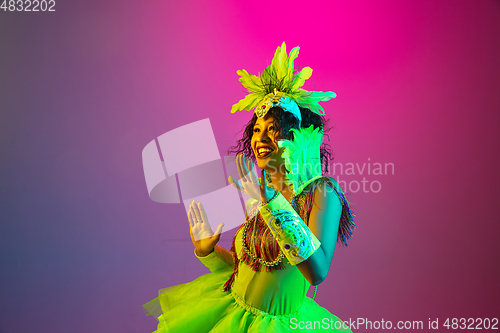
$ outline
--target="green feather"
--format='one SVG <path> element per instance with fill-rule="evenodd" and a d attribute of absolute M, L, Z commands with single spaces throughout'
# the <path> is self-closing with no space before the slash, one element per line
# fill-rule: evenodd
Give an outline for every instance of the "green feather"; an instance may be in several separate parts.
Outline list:
<path fill-rule="evenodd" d="M 332 92 L 310 92 L 300 89 L 294 97 L 294 99 L 297 103 L 303 107 L 308 107 L 311 111 L 320 115 L 324 115 L 324 110 L 319 103 L 321 101 L 327 101 L 331 99 L 336 97 L 336 93 Z"/>
<path fill-rule="evenodd" d="M 285 76 L 285 71 L 284 64 L 287 58 L 286 47 L 286 45 L 284 41 L 282 45 L 282 46 L 277 48 L 277 49 L 271 63 L 271 67 L 272 67 L 277 79 L 279 80 Z"/>
<path fill-rule="evenodd" d="M 291 90 L 292 91 L 294 91 L 299 88 L 303 86 L 306 80 L 310 78 L 312 74 L 312 69 L 309 67 L 304 67 L 296 76 L 292 85 Z"/>
<path fill-rule="evenodd" d="M 260 95 L 255 93 L 251 93 L 246 96 L 237 103 L 232 106 L 231 113 L 234 113 L 242 110 L 246 110 L 250 111 L 263 99 Z"/>
<path fill-rule="evenodd" d="M 289 81 L 290 83 L 293 79 L 294 67 L 294 61 L 298 56 L 300 48 L 301 47 L 296 47 L 292 49 L 288 58 L 287 65 L 287 74 L 289 77 Z"/>
<path fill-rule="evenodd" d="M 250 74 L 245 70 L 238 70 L 237 73 L 240 77 L 239 80 L 245 88 L 246 88 L 251 92 L 258 92 L 262 90 L 262 86 L 260 84 L 260 80 L 257 76 Z"/>
<path fill-rule="evenodd" d="M 282 156 L 285 160 L 285 165 L 291 176 L 291 184 L 296 195 L 298 194 L 313 180 L 321 177 L 321 169 L 320 148 L 322 141 L 323 133 L 320 128 L 314 129 L 313 124 L 309 128 L 291 129 L 294 134 L 294 140 L 283 140 L 279 142 L 279 147 L 285 148 Z"/>

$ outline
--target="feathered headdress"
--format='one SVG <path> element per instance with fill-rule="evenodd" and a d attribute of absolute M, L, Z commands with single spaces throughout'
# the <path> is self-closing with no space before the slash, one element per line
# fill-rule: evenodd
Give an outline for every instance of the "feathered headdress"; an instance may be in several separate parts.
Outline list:
<path fill-rule="evenodd" d="M 284 42 L 276 51 L 270 65 L 258 76 L 250 74 L 245 70 L 237 71 L 241 84 L 250 91 L 247 96 L 232 106 L 232 113 L 243 110 L 250 111 L 255 108 L 256 115 L 260 118 L 264 117 L 271 107 L 277 106 L 293 114 L 301 122 L 301 113 L 299 107 L 306 108 L 319 115 L 324 115 L 324 110 L 318 102 L 327 101 L 337 96 L 334 92 L 308 91 L 301 88 L 307 79 L 311 78 L 312 70 L 309 66 L 295 73 L 294 62 L 299 52 L 299 47 L 293 48 L 288 56 L 286 49 L 286 45 Z M 322 129 L 310 127 L 293 129 L 294 140 L 283 140 L 278 143 L 280 147 L 284 148 L 283 155 L 288 173 L 286 181 L 291 187 L 295 194 L 299 194 L 309 183 L 321 177 L 320 147 L 322 143 L 323 133 Z"/>
<path fill-rule="evenodd" d="M 300 112 L 297 106 L 298 105 L 320 115 L 324 115 L 324 110 L 319 103 L 321 101 L 327 101 L 337 96 L 334 92 L 308 91 L 301 88 L 305 82 L 312 74 L 312 69 L 309 67 L 305 67 L 299 72 L 295 74 L 294 61 L 298 57 L 299 47 L 293 48 L 287 56 L 285 41 L 282 46 L 277 49 L 270 65 L 258 76 L 250 74 L 245 70 L 238 70 L 239 80 L 242 84 L 250 92 L 247 96 L 232 106 L 231 113 L 243 110 L 250 111 L 255 108 L 255 112 L 259 118 L 263 117 L 272 106 L 280 106 L 286 111 L 292 112 L 300 121 Z"/>

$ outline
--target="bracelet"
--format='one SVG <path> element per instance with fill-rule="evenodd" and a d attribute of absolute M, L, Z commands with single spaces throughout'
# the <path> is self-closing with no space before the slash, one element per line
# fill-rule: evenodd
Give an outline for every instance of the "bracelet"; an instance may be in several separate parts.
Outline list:
<path fill-rule="evenodd" d="M 272 201 L 278 196 L 279 192 L 278 190 L 275 190 L 275 193 L 271 199 L 266 202 L 265 200 L 264 203 L 264 204 L 268 204 Z"/>

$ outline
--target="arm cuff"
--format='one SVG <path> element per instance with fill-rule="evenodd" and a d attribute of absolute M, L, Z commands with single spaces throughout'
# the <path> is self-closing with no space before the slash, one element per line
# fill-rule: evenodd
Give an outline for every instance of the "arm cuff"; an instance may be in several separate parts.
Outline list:
<path fill-rule="evenodd" d="M 280 192 L 276 198 L 261 207 L 260 211 L 261 215 L 266 222 L 284 254 L 293 266 L 307 259 L 320 247 L 321 243 L 308 227 Z"/>

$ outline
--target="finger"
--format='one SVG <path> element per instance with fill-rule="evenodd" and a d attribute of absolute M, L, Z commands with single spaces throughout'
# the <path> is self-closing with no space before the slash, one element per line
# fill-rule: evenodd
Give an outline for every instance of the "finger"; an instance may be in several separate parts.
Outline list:
<path fill-rule="evenodd" d="M 231 185 L 236 188 L 236 189 L 241 191 L 242 186 L 241 185 L 240 183 L 235 180 L 234 179 L 232 176 L 229 176 L 228 180 L 230 184 Z"/>
<path fill-rule="evenodd" d="M 245 179 L 248 181 L 250 181 L 249 173 L 248 162 L 244 154 L 242 160 L 243 170 L 245 175 Z"/>
<path fill-rule="evenodd" d="M 192 214 L 192 212 L 191 208 L 188 212 L 188 221 L 191 229 L 192 227 L 193 229 L 194 225 Z"/>
<path fill-rule="evenodd" d="M 222 230 L 225 225 L 225 223 L 220 223 L 217 228 L 215 232 L 215 235 L 220 235 L 222 232 Z"/>
<path fill-rule="evenodd" d="M 205 211 L 203 206 L 201 202 L 199 202 L 198 205 L 199 205 L 200 215 L 203 221 L 207 223 L 208 223 L 208 219 Z"/>
<path fill-rule="evenodd" d="M 199 223 L 199 219 L 197 218 L 196 213 L 197 208 L 194 199 L 191 204 L 191 209 L 190 207 L 191 214 L 191 218 L 193 225 L 193 227 L 196 226 L 197 223 Z"/>
<path fill-rule="evenodd" d="M 198 206 L 195 204 L 193 204 L 193 208 L 194 216 L 196 220 L 197 223 L 199 223 L 203 222 L 202 217 L 201 219 L 201 214 L 200 214 Z"/>
<path fill-rule="evenodd" d="M 244 155 L 242 154 L 241 153 L 238 157 L 237 163 L 240 180 L 243 182 L 247 181 L 246 176 L 246 174 L 244 168 Z"/>
<path fill-rule="evenodd" d="M 250 169 L 251 169 L 250 165 L 252 161 L 250 160 L 252 159 L 245 159 L 244 168 L 246 176 L 249 182 L 250 180 L 251 182 L 251 178 Z"/>
<path fill-rule="evenodd" d="M 198 202 L 198 209 L 200 218 L 202 221 L 201 223 L 205 224 L 205 227 L 207 227 L 212 231 L 211 227 L 208 221 L 208 219 L 203 206 L 201 202 Z"/>
<path fill-rule="evenodd" d="M 251 160 L 249 160 L 249 170 L 250 168 L 249 174 L 251 182 L 255 184 L 259 184 L 258 183 L 257 175 L 255 170 L 253 161 Z"/>
<path fill-rule="evenodd" d="M 193 203 L 194 205 L 194 201 L 193 199 L 189 206 L 188 217 L 191 216 L 191 220 L 190 223 L 191 221 L 193 225 L 194 227 L 194 225 L 196 221 L 195 222 Z"/>
<path fill-rule="evenodd" d="M 241 181 L 243 178 L 243 176 L 240 163 L 241 158 L 241 154 L 238 154 L 236 157 L 236 164 L 238 172 L 238 174 Z"/>

